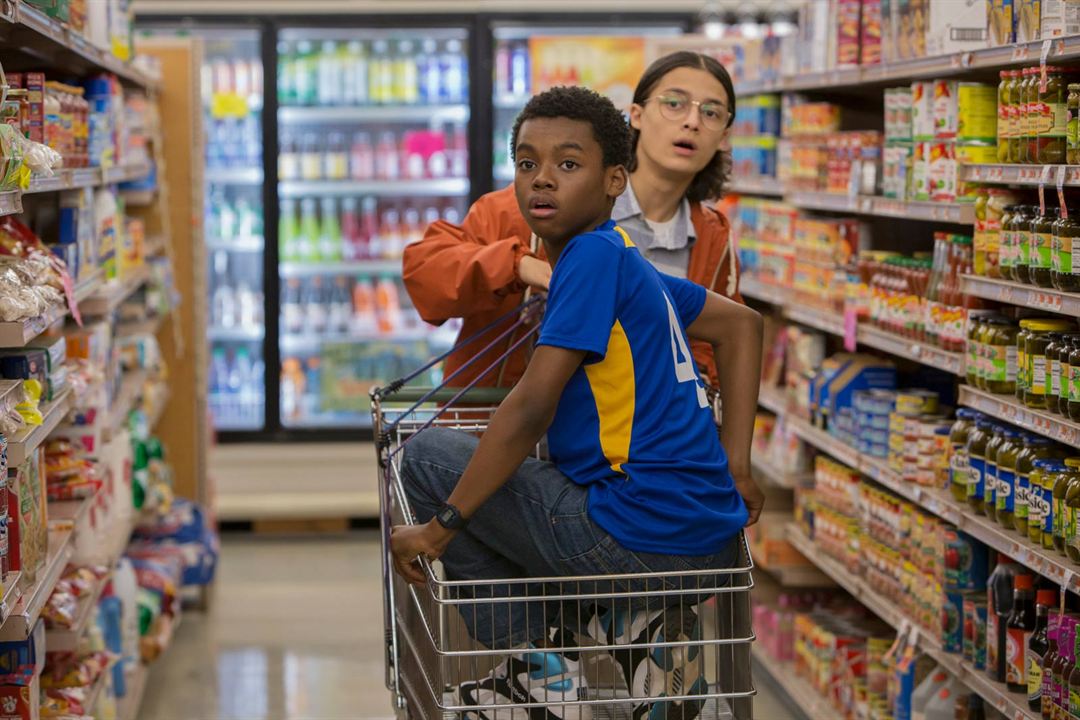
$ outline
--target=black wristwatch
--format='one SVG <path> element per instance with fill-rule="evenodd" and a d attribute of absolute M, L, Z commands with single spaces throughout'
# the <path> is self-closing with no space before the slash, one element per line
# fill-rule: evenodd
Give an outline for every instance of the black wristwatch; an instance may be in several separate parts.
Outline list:
<path fill-rule="evenodd" d="M 447 503 L 440 508 L 435 517 L 439 524 L 446 529 L 451 530 L 460 530 L 465 528 L 468 524 L 468 520 L 463 518 L 459 510 L 451 504 Z"/>

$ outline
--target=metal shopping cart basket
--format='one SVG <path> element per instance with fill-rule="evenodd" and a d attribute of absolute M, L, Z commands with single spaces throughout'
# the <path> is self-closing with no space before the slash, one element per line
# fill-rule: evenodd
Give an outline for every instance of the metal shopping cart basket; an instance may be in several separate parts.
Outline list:
<path fill-rule="evenodd" d="M 378 449 L 386 643 L 386 685 L 392 693 L 398 717 L 425 720 L 480 717 L 530 720 L 547 715 L 536 708 L 558 706 L 557 716 L 577 720 L 635 720 L 642 718 L 752 719 L 753 684 L 750 671 L 752 560 L 742 535 L 737 566 L 720 570 L 639 575 L 539 578 L 508 578 L 496 581 L 456 581 L 445 578 L 439 563 L 420 562 L 428 581 L 422 589 L 406 584 L 392 569 L 389 543 L 392 526 L 415 523 L 400 470 L 402 450 L 412 437 L 430 427 L 446 427 L 482 434 L 507 389 L 450 386 L 457 372 L 436 388 L 418 388 L 407 385 L 446 357 L 446 353 L 405 378 L 372 392 L 372 411 Z M 494 605 L 493 610 L 539 600 L 555 625 L 572 629 L 554 636 L 554 651 L 580 654 L 579 671 L 589 690 L 573 701 L 538 702 L 531 692 L 511 703 L 464 706 L 456 688 L 463 682 L 479 680 L 520 649 L 483 647 L 469 637 L 464 619 L 481 603 Z M 488 355 L 494 348 L 510 346 L 484 370 L 491 373 L 506 356 L 530 340 L 540 308 L 536 300 L 515 311 L 519 319 L 472 357 L 470 363 Z M 692 612 L 698 619 L 692 632 L 654 633 L 651 628 Z M 615 618 L 614 622 L 651 622 L 646 632 L 602 632 L 604 618 Z M 665 701 L 645 717 L 634 710 L 655 701 L 657 678 L 665 678 Z M 680 678 L 691 674 L 702 679 L 692 688 L 682 688 Z M 512 313 L 458 345 L 468 344 L 499 323 L 512 319 Z M 543 443 L 535 451 L 543 458 Z"/>

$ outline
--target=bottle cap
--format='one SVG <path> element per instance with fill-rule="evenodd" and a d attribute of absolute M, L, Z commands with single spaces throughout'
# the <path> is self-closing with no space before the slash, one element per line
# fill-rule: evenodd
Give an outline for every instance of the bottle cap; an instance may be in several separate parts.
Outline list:
<path fill-rule="evenodd" d="M 1055 590 L 1043 589 L 1036 592 L 1036 605 L 1052 606 L 1056 606 L 1057 602 L 1058 594 Z"/>
<path fill-rule="evenodd" d="M 1014 577 L 1014 590 L 1030 590 L 1034 588 L 1034 576 L 1022 574 Z"/>

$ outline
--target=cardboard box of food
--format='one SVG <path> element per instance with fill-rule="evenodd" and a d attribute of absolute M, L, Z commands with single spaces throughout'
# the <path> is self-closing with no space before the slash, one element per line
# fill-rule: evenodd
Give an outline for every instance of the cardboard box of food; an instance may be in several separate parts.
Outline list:
<path fill-rule="evenodd" d="M 987 41 L 989 47 L 998 47 L 1013 44 L 1016 40 L 1016 29 L 1017 16 L 1015 12 L 1014 3 L 1021 0 L 986 0 L 988 7 L 988 26 Z"/>
<path fill-rule="evenodd" d="M 970 51 L 985 47 L 987 42 L 987 9 L 986 0 L 936 0 L 930 3 L 926 40 L 926 54 L 931 56 Z"/>

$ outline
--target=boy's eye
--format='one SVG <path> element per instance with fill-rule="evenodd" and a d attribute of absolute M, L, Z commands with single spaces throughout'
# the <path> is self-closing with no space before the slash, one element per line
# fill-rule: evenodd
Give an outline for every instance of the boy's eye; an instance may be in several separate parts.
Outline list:
<path fill-rule="evenodd" d="M 517 167 L 522 170 L 528 170 L 532 169 L 535 165 L 533 161 L 525 159 L 517 161 Z"/>
<path fill-rule="evenodd" d="M 578 167 L 578 163 L 573 160 L 564 160 L 561 164 L 564 168 L 569 170 Z"/>

